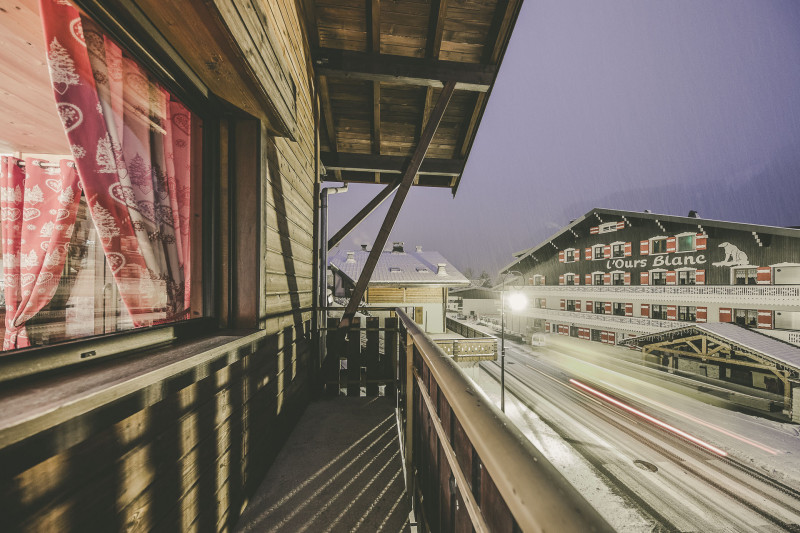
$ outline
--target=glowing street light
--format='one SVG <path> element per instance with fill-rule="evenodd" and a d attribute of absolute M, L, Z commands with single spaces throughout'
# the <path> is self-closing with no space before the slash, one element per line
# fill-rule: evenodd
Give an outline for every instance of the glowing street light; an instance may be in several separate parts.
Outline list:
<path fill-rule="evenodd" d="M 501 293 L 501 411 L 505 412 L 505 345 L 504 341 L 505 325 L 505 286 L 506 280 L 509 275 L 517 276 L 521 281 L 523 277 L 519 271 L 506 271 L 503 275 Z M 519 311 L 525 308 L 527 304 L 527 298 L 520 292 L 521 287 L 515 287 L 516 291 L 511 293 L 508 298 L 509 302 L 509 307 L 514 311 Z"/>

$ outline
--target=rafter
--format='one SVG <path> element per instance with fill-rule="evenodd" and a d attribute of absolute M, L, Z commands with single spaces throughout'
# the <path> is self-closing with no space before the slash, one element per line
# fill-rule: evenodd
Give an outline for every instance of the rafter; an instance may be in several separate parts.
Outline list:
<path fill-rule="evenodd" d="M 456 89 L 466 91 L 487 92 L 497 73 L 495 66 L 402 56 L 335 49 L 318 49 L 312 54 L 317 73 L 329 76 L 399 84 L 404 84 L 442 88 L 445 82 L 452 81 L 456 83 Z"/>

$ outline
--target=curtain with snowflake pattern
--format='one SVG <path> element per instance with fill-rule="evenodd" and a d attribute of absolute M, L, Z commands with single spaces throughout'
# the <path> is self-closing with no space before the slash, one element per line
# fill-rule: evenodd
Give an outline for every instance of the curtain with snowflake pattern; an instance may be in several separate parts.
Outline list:
<path fill-rule="evenodd" d="M 6 309 L 3 351 L 30 346 L 25 323 L 51 301 L 58 287 L 66 259 L 80 199 L 77 174 L 71 162 L 63 159 L 57 167 L 38 159 L 26 158 L 24 171 L 18 158 L 3 156 L 0 160 L 0 223 L 2 227 L 2 246 Z"/>
<path fill-rule="evenodd" d="M 40 0 L 50 73 L 58 110 L 77 164 L 79 177 L 103 249 L 121 296 L 136 326 L 186 317 L 189 305 L 190 242 L 189 238 L 191 113 L 101 31 L 95 23 L 83 16 L 66 0 Z"/>

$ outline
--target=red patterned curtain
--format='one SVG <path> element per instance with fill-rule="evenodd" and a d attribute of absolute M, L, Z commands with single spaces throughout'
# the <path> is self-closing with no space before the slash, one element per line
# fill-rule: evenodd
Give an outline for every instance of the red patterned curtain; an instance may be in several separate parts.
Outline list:
<path fill-rule="evenodd" d="M 42 160 L 26 158 L 24 171 L 18 158 L 4 157 L 0 160 L 0 222 L 2 226 L 2 243 L 6 309 L 3 351 L 29 346 L 25 323 L 51 301 L 57 289 L 66 258 L 80 200 L 77 174 L 71 162 L 64 160 L 54 167 Z"/>
<path fill-rule="evenodd" d="M 59 113 L 78 167 L 78 173 L 98 235 L 121 296 L 136 326 L 186 317 L 190 301 L 189 276 L 190 241 L 189 237 L 191 113 L 102 32 L 96 24 L 84 17 L 67 0 L 40 0 L 51 79 Z"/>

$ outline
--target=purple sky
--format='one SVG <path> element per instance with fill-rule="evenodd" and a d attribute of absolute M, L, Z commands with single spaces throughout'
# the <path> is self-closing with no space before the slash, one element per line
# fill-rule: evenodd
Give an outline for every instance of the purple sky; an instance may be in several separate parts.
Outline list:
<path fill-rule="evenodd" d="M 512 260 L 511 252 L 533 246 L 594 206 L 682 215 L 695 208 L 701 217 L 774 225 L 800 225 L 800 2 L 769 0 L 670 1 L 614 0 L 535 0 L 524 4 L 455 199 L 444 189 L 412 188 L 390 238 L 439 251 L 460 269 L 487 270 L 492 274 Z M 329 218 L 331 235 L 380 190 L 374 185 L 351 186 L 348 194 L 331 196 Z M 343 242 L 350 250 L 374 240 L 389 200 Z"/>

